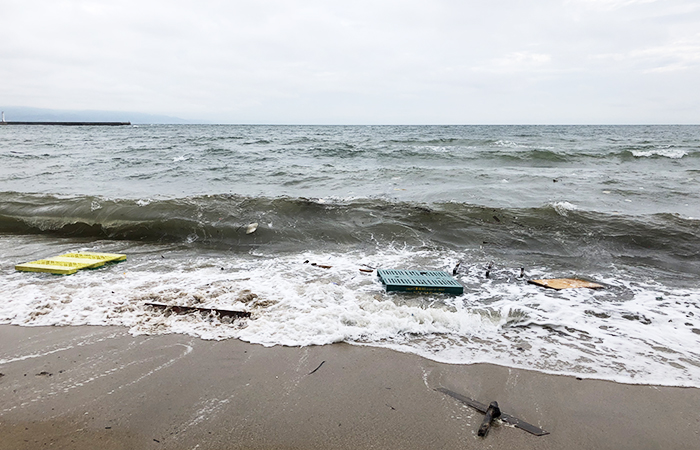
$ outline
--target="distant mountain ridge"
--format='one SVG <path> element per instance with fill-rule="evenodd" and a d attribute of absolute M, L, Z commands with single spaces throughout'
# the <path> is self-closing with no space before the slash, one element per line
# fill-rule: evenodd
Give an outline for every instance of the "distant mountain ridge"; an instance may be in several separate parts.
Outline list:
<path fill-rule="evenodd" d="M 15 106 L 0 107 L 5 114 L 6 121 L 74 122 L 130 122 L 133 124 L 197 124 L 208 123 L 204 121 L 189 120 L 176 117 L 132 112 L 101 111 L 93 110 L 60 110 Z"/>

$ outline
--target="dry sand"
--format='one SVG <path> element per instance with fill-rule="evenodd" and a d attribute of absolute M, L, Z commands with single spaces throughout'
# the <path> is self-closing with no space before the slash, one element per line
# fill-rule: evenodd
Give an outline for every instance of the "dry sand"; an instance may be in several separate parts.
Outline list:
<path fill-rule="evenodd" d="M 306 348 L 263 347 L 234 340 L 215 342 L 179 335 L 133 337 L 120 327 L 17 327 L 4 325 L 0 327 L 0 445 L 0 449 L 302 449 L 692 449 L 700 448 L 700 389 L 631 385 L 550 375 L 489 365 L 449 365 L 387 350 L 341 344 Z M 538 437 L 509 426 L 497 423 L 485 439 L 475 436 L 483 415 L 435 390 L 442 386 L 486 403 L 497 399 L 502 410 L 547 430 L 552 434 Z"/>

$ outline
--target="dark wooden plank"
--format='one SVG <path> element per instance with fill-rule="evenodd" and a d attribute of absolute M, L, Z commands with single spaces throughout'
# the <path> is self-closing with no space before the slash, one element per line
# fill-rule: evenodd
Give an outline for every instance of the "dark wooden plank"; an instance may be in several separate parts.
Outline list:
<path fill-rule="evenodd" d="M 499 418 L 504 422 L 505 422 L 530 433 L 537 436 L 542 436 L 550 433 L 540 428 L 507 414 L 501 413 Z M 437 388 L 436 390 L 452 397 L 474 408 L 483 413 L 487 412 L 488 408 L 486 405 L 455 392 L 444 388 Z"/>
<path fill-rule="evenodd" d="M 247 318 L 251 316 L 251 313 L 246 311 L 238 311 L 215 308 L 209 308 L 189 306 L 173 305 L 151 302 L 146 302 L 145 305 L 155 307 L 161 309 L 168 309 L 176 313 L 202 312 L 209 313 L 215 312 L 221 317 Z"/>
<path fill-rule="evenodd" d="M 485 416 L 479 429 L 477 435 L 481 437 L 486 437 L 491 426 L 492 420 L 501 416 L 501 412 L 497 402 L 493 401 L 489 406 L 485 414 Z"/>

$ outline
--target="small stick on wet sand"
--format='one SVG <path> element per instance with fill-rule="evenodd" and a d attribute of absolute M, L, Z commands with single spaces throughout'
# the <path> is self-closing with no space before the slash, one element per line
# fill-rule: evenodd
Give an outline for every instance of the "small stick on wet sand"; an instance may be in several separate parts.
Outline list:
<path fill-rule="evenodd" d="M 314 373 L 318 370 L 319 370 L 321 366 L 325 363 L 325 360 L 321 362 L 318 367 L 317 367 L 312 371 L 307 375 L 310 375 Z"/>

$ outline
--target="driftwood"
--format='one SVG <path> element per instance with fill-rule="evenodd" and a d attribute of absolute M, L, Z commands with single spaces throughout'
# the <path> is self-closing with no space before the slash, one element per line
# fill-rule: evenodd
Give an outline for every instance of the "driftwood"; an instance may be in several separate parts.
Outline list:
<path fill-rule="evenodd" d="M 504 422 L 514 426 L 537 436 L 541 436 L 549 434 L 549 432 L 510 415 L 501 412 L 499 418 Z M 437 388 L 436 391 L 446 394 L 467 405 L 470 406 L 483 413 L 487 413 L 491 406 L 487 407 L 487 406 L 477 401 L 445 388 Z"/>
<path fill-rule="evenodd" d="M 575 288 L 579 288 L 600 289 L 605 287 L 600 284 L 584 280 L 565 278 L 563 279 L 548 279 L 528 280 L 528 283 L 538 285 L 543 287 L 555 289 L 557 290 Z"/>
<path fill-rule="evenodd" d="M 311 266 L 320 267 L 320 268 L 329 269 L 333 267 L 329 265 L 326 265 L 318 264 L 314 262 L 315 263 L 311 263 Z M 309 260 L 305 260 L 304 263 L 304 264 L 308 264 L 309 262 Z"/>
<path fill-rule="evenodd" d="M 221 317 L 246 318 L 251 316 L 251 313 L 246 311 L 238 311 L 215 308 L 209 308 L 189 306 L 172 305 L 160 303 L 146 302 L 145 305 L 161 309 L 171 310 L 172 311 L 179 314 L 184 313 L 195 312 L 216 313 Z"/>
<path fill-rule="evenodd" d="M 498 407 L 498 403 L 495 401 L 491 402 L 485 414 L 485 416 L 477 434 L 481 437 L 486 437 L 491 426 L 493 419 L 498 418 L 501 414 L 500 408 Z"/>

